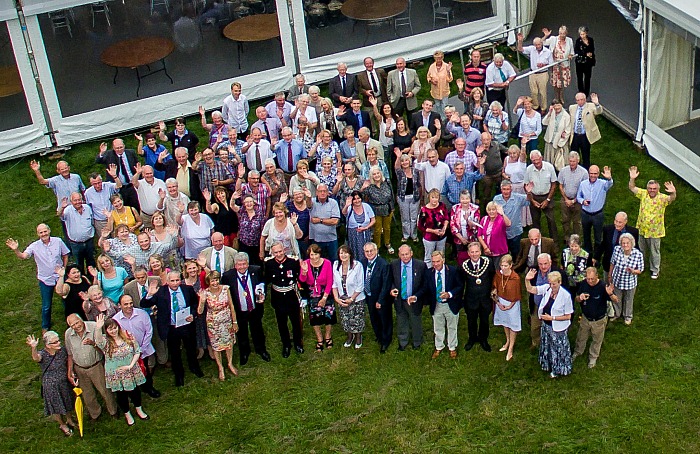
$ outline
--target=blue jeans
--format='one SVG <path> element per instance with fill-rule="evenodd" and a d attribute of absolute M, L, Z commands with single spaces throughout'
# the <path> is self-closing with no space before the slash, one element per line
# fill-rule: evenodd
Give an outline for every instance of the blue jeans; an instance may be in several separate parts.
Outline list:
<path fill-rule="evenodd" d="M 338 249 L 338 240 L 327 242 L 315 242 L 321 249 L 322 253 L 322 257 L 329 259 L 332 262 L 339 259 L 337 255 Z"/>
<path fill-rule="evenodd" d="M 92 238 L 84 242 L 76 242 L 69 240 L 68 242 L 68 246 L 74 259 L 82 274 L 86 274 L 86 266 L 96 266 L 94 255 L 95 257 L 94 243 Z"/>
<path fill-rule="evenodd" d="M 536 138 L 532 138 L 527 142 L 526 146 L 526 150 L 528 154 L 532 151 L 538 149 L 538 137 L 534 137 Z"/>
<path fill-rule="evenodd" d="M 520 242 L 522 235 L 523 234 L 521 234 L 509 239 L 508 237 L 507 242 L 508 248 L 514 262 L 520 251 Z"/>
<path fill-rule="evenodd" d="M 52 300 L 55 286 L 50 286 L 43 283 L 44 282 L 39 281 L 39 286 L 42 303 L 41 316 L 42 314 L 42 329 L 50 330 L 51 325 L 51 320 Z"/>

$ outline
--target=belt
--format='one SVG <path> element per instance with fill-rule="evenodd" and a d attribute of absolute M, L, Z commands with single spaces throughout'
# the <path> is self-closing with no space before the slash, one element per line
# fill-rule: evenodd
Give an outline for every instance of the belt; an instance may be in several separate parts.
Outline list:
<path fill-rule="evenodd" d="M 589 212 L 585 210 L 582 210 L 582 212 L 590 216 L 595 216 L 603 212 L 603 209 L 602 209 L 595 212 Z"/>
<path fill-rule="evenodd" d="M 86 370 L 91 368 L 101 363 L 101 360 L 98 360 L 98 361 L 91 365 L 86 367 L 84 367 L 74 363 L 74 366 L 79 368 L 82 369 Z"/>
<path fill-rule="evenodd" d="M 605 318 L 607 316 L 605 315 L 602 316 L 596 319 L 592 319 L 588 317 L 585 318 L 590 322 L 596 322 L 601 320 Z"/>
<path fill-rule="evenodd" d="M 584 136 L 586 135 L 585 131 L 584 133 L 574 133 L 575 136 Z"/>
<path fill-rule="evenodd" d="M 281 293 L 285 293 L 288 292 L 296 290 L 294 285 L 286 286 L 278 286 L 273 284 L 272 287 L 273 290 Z"/>

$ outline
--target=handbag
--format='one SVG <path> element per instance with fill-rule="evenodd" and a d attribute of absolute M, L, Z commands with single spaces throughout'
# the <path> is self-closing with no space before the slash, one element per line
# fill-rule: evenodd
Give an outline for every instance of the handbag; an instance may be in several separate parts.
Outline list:
<path fill-rule="evenodd" d="M 606 312 L 607 317 L 612 318 L 614 318 L 615 314 L 613 303 L 609 300 L 607 302 L 607 314 Z"/>
<path fill-rule="evenodd" d="M 523 110 L 520 115 L 519 114 L 518 120 L 513 126 L 510 132 L 510 138 L 512 139 L 519 140 L 519 134 L 520 124 L 522 117 L 524 113 L 524 108 Z"/>
<path fill-rule="evenodd" d="M 142 358 L 140 356 L 137 363 L 139 367 L 144 375 L 145 377 L 147 374 L 145 364 Z"/>

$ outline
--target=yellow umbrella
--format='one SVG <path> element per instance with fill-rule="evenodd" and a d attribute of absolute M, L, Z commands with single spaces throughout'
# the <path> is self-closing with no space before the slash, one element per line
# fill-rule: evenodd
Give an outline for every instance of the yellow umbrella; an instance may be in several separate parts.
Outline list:
<path fill-rule="evenodd" d="M 83 437 L 83 429 L 84 425 L 83 418 L 83 403 L 81 395 L 82 395 L 83 391 L 80 387 L 75 387 L 73 390 L 76 396 L 75 405 L 75 409 L 78 422 L 79 430 L 81 438 Z"/>

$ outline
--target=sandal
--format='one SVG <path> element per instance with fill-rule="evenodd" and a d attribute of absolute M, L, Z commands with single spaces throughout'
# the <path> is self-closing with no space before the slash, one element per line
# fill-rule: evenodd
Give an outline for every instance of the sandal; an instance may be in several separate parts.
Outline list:
<path fill-rule="evenodd" d="M 66 437 L 70 437 L 73 435 L 73 431 L 70 427 L 66 425 L 61 425 L 63 426 L 59 426 L 59 428 L 63 433 Z"/>
<path fill-rule="evenodd" d="M 316 346 L 315 351 L 318 352 L 322 352 L 324 347 L 324 345 L 323 341 L 320 341 L 316 343 Z"/>
<path fill-rule="evenodd" d="M 325 339 L 325 344 L 327 349 L 331 349 L 333 346 L 333 339 L 331 338 L 327 338 L 329 339 Z"/>
<path fill-rule="evenodd" d="M 394 248 L 391 245 L 387 245 L 386 248 L 387 248 L 387 252 L 391 255 L 393 255 L 395 252 Z"/>

